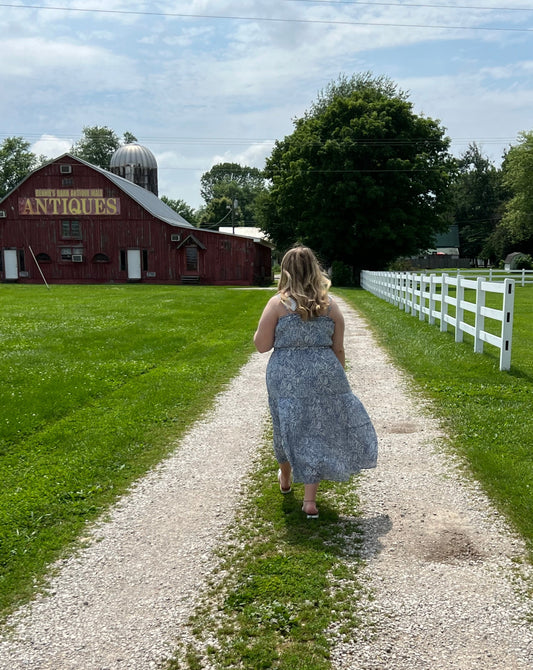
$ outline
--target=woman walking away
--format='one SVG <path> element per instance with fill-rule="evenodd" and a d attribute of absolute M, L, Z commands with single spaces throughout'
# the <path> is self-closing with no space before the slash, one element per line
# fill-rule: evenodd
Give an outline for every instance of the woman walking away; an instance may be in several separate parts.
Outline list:
<path fill-rule="evenodd" d="M 268 301 L 253 339 L 258 352 L 266 352 L 274 348 L 267 367 L 266 380 L 273 425 L 274 452 L 279 464 L 278 477 L 281 493 L 290 493 L 292 481 L 304 484 L 304 498 L 302 510 L 309 518 L 318 518 L 316 495 L 320 480 L 345 481 L 364 468 L 375 468 L 377 459 L 377 436 L 364 406 L 352 392 L 344 370 L 344 319 L 338 306 L 328 293 L 330 282 L 322 270 L 313 252 L 308 247 L 298 246 L 288 251 L 283 258 L 277 294 Z"/>

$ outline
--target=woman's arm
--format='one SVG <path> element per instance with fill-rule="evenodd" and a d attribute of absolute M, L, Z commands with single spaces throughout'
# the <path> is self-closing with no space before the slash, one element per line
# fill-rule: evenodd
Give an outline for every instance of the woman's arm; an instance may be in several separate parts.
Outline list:
<path fill-rule="evenodd" d="M 335 324 L 332 340 L 332 348 L 336 356 L 344 369 L 345 365 L 344 334 L 345 327 L 343 315 L 336 303 L 332 300 L 330 312 L 330 316 Z"/>
<path fill-rule="evenodd" d="M 280 313 L 280 303 L 279 296 L 277 295 L 270 299 L 265 307 L 259 322 L 254 338 L 254 343 L 257 350 L 261 353 L 266 352 L 273 348 L 276 327 Z"/>

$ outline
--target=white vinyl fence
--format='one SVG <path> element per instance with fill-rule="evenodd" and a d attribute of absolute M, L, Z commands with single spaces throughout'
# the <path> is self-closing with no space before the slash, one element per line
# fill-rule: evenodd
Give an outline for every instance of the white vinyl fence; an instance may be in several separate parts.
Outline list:
<path fill-rule="evenodd" d="M 515 279 L 516 286 L 525 286 L 533 283 L 533 270 L 509 270 L 489 268 L 478 268 L 476 269 L 459 269 L 455 270 L 451 269 L 446 271 L 450 276 L 462 276 L 468 278 L 481 276 L 490 281 L 502 281 L 506 278 Z"/>
<path fill-rule="evenodd" d="M 362 271 L 361 276 L 361 287 L 424 321 L 427 315 L 429 324 L 434 324 L 438 319 L 442 333 L 448 330 L 448 323 L 455 328 L 455 342 L 462 342 L 465 331 L 474 337 L 474 352 L 482 353 L 485 341 L 500 350 L 500 370 L 510 370 L 515 281 L 508 278 L 500 282 L 488 281 L 483 277 L 468 279 L 462 276 L 452 277 L 445 273 L 441 275 L 432 275 L 393 272 L 380 272 Z M 486 306 L 486 297 L 489 293 L 502 295 L 501 309 L 496 309 Z M 485 318 L 500 322 L 499 336 L 485 330 Z M 471 302 L 465 299 L 465 289 L 475 290 L 475 301 Z M 465 312 L 474 313 L 474 325 L 464 322 Z M 449 314 L 449 306 L 454 307 L 454 315 Z"/>

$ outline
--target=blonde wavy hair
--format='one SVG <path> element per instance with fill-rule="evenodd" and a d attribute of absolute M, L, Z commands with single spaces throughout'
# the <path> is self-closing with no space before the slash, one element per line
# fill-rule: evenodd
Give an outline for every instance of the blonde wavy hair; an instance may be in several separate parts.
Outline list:
<path fill-rule="evenodd" d="M 286 252 L 281 262 L 281 274 L 278 284 L 278 289 L 282 302 L 289 306 L 291 298 L 296 302 L 296 311 L 304 321 L 317 317 L 327 308 L 329 301 L 328 293 L 331 283 L 329 279 L 322 269 L 313 251 L 306 246 L 296 246 Z"/>

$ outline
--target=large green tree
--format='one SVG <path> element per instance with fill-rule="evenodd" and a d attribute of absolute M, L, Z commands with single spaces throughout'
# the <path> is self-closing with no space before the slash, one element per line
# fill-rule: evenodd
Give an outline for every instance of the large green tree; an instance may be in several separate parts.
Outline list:
<path fill-rule="evenodd" d="M 106 126 L 85 126 L 83 129 L 83 134 L 79 141 L 74 144 L 71 149 L 72 154 L 92 164 L 105 169 L 109 169 L 111 156 L 122 144 L 136 141 L 135 136 L 128 131 L 124 134 L 124 138 L 123 142 L 115 132 Z"/>
<path fill-rule="evenodd" d="M 166 204 L 183 217 L 188 222 L 196 226 L 197 216 L 195 210 L 182 199 L 171 199 L 163 195 L 160 199 Z"/>
<path fill-rule="evenodd" d="M 232 200 L 228 197 L 218 197 L 210 200 L 207 205 L 199 210 L 198 215 L 198 224 L 200 228 L 213 229 L 217 230 L 219 226 L 244 226 L 242 212 L 237 199 Z"/>
<path fill-rule="evenodd" d="M 501 225 L 515 244 L 520 245 L 520 249 L 529 253 L 533 253 L 533 131 L 520 133 L 519 138 L 519 143 L 511 147 L 505 157 L 502 168 L 504 185 L 509 189 L 511 197 L 507 203 L 502 219 Z"/>
<path fill-rule="evenodd" d="M 382 268 L 395 258 L 416 253 L 433 245 L 435 234 L 450 226 L 443 215 L 446 210 L 450 178 L 454 163 L 448 151 L 449 140 L 437 121 L 416 115 L 406 95 L 386 78 L 364 74 L 351 77 L 341 77 L 326 88 L 303 118 L 296 120 L 294 132 L 275 144 L 272 154 L 267 160 L 265 173 L 272 183 L 268 197 L 261 198 L 259 204 L 261 227 L 282 250 L 297 241 L 308 244 L 317 251 L 325 263 L 341 261 L 355 268 Z"/>
<path fill-rule="evenodd" d="M 29 151 L 30 145 L 23 137 L 9 137 L 4 140 L 0 146 L 0 198 L 2 198 L 33 170 L 39 166 L 44 161 L 44 157 L 39 157 Z"/>
<path fill-rule="evenodd" d="M 504 198 L 504 190 L 502 184 L 502 174 L 481 151 L 474 142 L 459 158 L 457 164 L 458 170 L 452 186 L 453 202 L 453 215 L 459 230 L 461 256 L 472 259 L 481 258 L 488 260 L 494 255 L 494 247 L 489 241 L 501 217 Z"/>
<path fill-rule="evenodd" d="M 245 166 L 235 163 L 221 163 L 214 166 L 201 176 L 201 194 L 206 204 L 203 215 L 203 221 L 208 224 L 217 223 L 229 210 L 225 208 L 230 206 L 230 216 L 225 222 L 226 225 L 256 225 L 256 210 L 255 203 L 259 194 L 265 190 L 265 181 L 262 171 L 254 167 Z M 231 206 L 235 201 L 237 201 L 237 206 Z"/>

